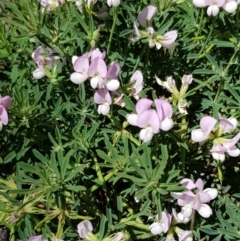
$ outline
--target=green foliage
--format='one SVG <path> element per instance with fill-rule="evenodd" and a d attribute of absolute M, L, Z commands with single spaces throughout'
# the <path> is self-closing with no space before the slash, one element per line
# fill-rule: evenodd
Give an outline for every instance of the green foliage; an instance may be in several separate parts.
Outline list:
<path fill-rule="evenodd" d="M 240 240 L 240 216 L 239 157 L 227 157 L 224 163 L 214 161 L 209 150 L 213 147 L 208 142 L 196 143 L 191 142 L 191 131 L 198 128 L 200 119 L 204 116 L 212 116 L 219 120 L 218 113 L 227 118 L 231 117 L 240 118 L 239 39 L 239 8 L 231 15 L 221 9 L 217 17 L 208 17 L 205 8 L 195 8 L 190 0 L 175 1 L 165 0 L 138 1 L 122 0 L 120 6 L 107 8 L 105 13 L 100 11 L 107 1 L 99 1 L 89 6 L 84 4 L 82 14 L 73 1 L 67 1 L 62 5 L 50 11 L 42 6 L 38 0 L 4 1 L 5 7 L 0 12 L 0 96 L 10 95 L 14 103 L 8 111 L 9 125 L 4 125 L 0 135 L 0 223 L 11 229 L 11 240 L 26 240 L 35 235 L 43 235 L 43 239 L 72 241 L 80 240 L 77 230 L 78 223 L 83 220 L 91 220 L 94 227 L 92 232 L 98 240 L 111 241 L 117 232 L 123 232 L 126 240 L 164 240 L 166 235 L 159 238 L 151 234 L 149 226 L 157 214 L 160 221 L 163 211 L 171 213 L 173 208 L 179 209 L 177 201 L 172 198 L 171 192 L 181 192 L 186 190 L 178 183 L 184 178 L 195 180 L 201 176 L 207 187 L 217 188 L 219 193 L 218 198 L 210 204 L 214 214 L 208 219 L 204 219 L 197 213 L 190 225 L 180 226 L 193 231 L 193 240 Z M 148 144 L 139 141 L 139 127 L 127 125 L 126 114 L 135 113 L 136 100 L 126 93 L 123 99 L 125 106 L 112 105 L 110 113 L 105 116 L 99 115 L 93 98 L 94 92 L 88 80 L 77 86 L 69 80 L 73 71 L 72 56 L 80 56 L 96 48 L 106 52 L 105 63 L 118 62 L 121 68 L 119 79 L 123 93 L 130 88 L 129 81 L 135 71 L 140 70 L 144 77 L 144 88 L 139 94 L 140 98 L 165 98 L 172 104 L 174 127 L 169 131 L 159 131 Z M 150 48 L 146 38 L 133 43 L 129 41 L 134 35 L 133 24 L 141 10 L 149 4 L 156 6 L 158 10 L 152 21 L 152 25 L 158 35 L 162 35 L 171 30 L 178 30 L 178 36 L 174 50 Z M 189 74 L 193 74 L 193 81 L 183 97 L 187 104 L 187 116 L 180 112 L 176 102 L 170 93 L 156 82 L 155 75 L 163 81 L 172 75 L 179 90 L 182 77 Z M 52 65 L 45 68 L 46 76 L 41 79 L 34 79 L 32 73 L 37 68 L 31 56 L 40 45 L 53 49 L 56 53 L 42 54 L 46 57 L 60 56 L 61 62 L 56 66 Z M 236 128 L 232 137 L 240 131 Z"/>

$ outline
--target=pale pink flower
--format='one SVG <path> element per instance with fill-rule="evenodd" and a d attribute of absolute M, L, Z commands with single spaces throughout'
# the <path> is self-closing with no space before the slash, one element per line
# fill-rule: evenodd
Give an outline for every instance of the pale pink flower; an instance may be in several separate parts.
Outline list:
<path fill-rule="evenodd" d="M 102 58 L 98 57 L 91 62 L 91 63 L 88 70 L 88 76 L 91 77 L 90 83 L 93 89 L 99 88 L 98 89 L 105 87 L 104 86 L 104 80 L 107 75 L 107 67 L 105 62 Z"/>
<path fill-rule="evenodd" d="M 148 6 L 144 8 L 138 15 L 138 21 L 141 25 L 142 26 L 145 28 L 150 27 L 151 25 L 152 18 L 153 18 L 157 11 L 157 8 L 153 6 Z"/>
<path fill-rule="evenodd" d="M 131 87 L 130 88 L 130 95 L 132 95 L 135 99 L 139 99 L 139 95 L 138 95 L 141 91 L 143 88 L 143 76 L 141 71 L 137 70 L 138 71 L 135 71 L 130 80 Z"/>
<path fill-rule="evenodd" d="M 191 139 L 196 142 L 201 142 L 206 140 L 209 139 L 211 131 L 212 131 L 215 126 L 217 122 L 218 121 L 214 118 L 210 116 L 204 116 L 200 121 L 200 125 L 201 129 L 197 129 L 192 131 L 191 134 Z"/>
<path fill-rule="evenodd" d="M 107 115 L 109 113 L 110 109 L 110 105 L 112 104 L 112 100 L 110 95 L 107 89 L 103 88 L 97 90 L 94 95 L 94 102 L 98 104 L 99 104 L 98 109 L 98 113 L 103 115 Z"/>
<path fill-rule="evenodd" d="M 90 237 L 92 233 L 93 229 L 92 223 L 90 221 L 86 220 L 85 220 L 81 222 L 77 225 L 78 233 L 80 238 L 90 240 Z"/>
<path fill-rule="evenodd" d="M 182 210 L 183 212 L 186 211 L 186 213 L 185 217 L 190 216 L 192 211 L 188 208 L 190 207 L 198 212 L 202 217 L 207 218 L 212 214 L 212 210 L 206 203 L 216 198 L 218 194 L 218 193 L 217 189 L 213 188 L 208 188 L 203 190 L 204 186 L 202 179 L 200 178 L 194 183 L 189 179 L 186 178 L 181 181 L 181 183 L 184 187 L 188 189 L 189 190 L 181 193 L 177 192 L 173 192 L 172 191 L 171 196 L 177 199 L 178 199 L 178 205 L 187 208 L 189 209 L 188 210 Z M 197 190 L 195 194 L 191 191 L 193 189 L 197 189 Z"/>
<path fill-rule="evenodd" d="M 2 97 L 0 95 L 0 130 L 2 130 L 3 126 L 3 125 L 7 125 L 8 123 L 8 116 L 7 109 L 11 108 L 12 100 L 10 96 L 6 96 Z"/>
<path fill-rule="evenodd" d="M 158 215 L 156 215 L 156 222 L 152 223 L 149 227 L 152 234 L 155 235 L 161 234 L 162 232 L 165 233 L 167 232 L 170 226 L 172 217 L 171 215 L 165 212 L 162 212 L 162 216 L 161 220 L 158 220 Z"/>

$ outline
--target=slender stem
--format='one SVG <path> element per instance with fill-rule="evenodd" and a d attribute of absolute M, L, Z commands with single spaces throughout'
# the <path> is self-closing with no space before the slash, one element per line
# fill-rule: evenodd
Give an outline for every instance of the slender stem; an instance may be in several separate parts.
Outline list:
<path fill-rule="evenodd" d="M 98 161 L 95 154 L 93 154 L 93 159 L 95 164 L 95 168 L 97 175 L 98 178 L 103 184 L 105 187 L 105 180 L 102 174 L 101 169 L 98 163 Z"/>
<path fill-rule="evenodd" d="M 194 228 L 195 219 L 195 215 L 196 211 L 194 210 L 193 210 L 191 222 L 190 227 L 191 232 Z"/>
<path fill-rule="evenodd" d="M 63 228 L 65 223 L 65 210 L 61 210 L 61 212 L 58 219 L 58 225 L 57 229 L 56 238 L 61 238 L 63 232 Z"/>
<path fill-rule="evenodd" d="M 114 30 L 115 32 L 116 23 L 118 15 L 118 7 L 114 8 L 114 18 L 112 26 L 109 40 L 107 48 L 107 54 L 108 56 L 111 46 L 111 44 L 113 36 Z"/>
<path fill-rule="evenodd" d="M 200 57 L 205 48 L 212 34 L 212 30 L 213 31 L 216 20 L 216 18 L 214 18 L 213 21 L 212 25 L 206 40 L 201 49 L 199 53 L 199 55 Z M 193 63 L 194 63 L 198 60 L 200 59 L 198 58 L 196 58 Z"/>
<path fill-rule="evenodd" d="M 215 96 L 214 101 L 215 103 L 218 97 L 221 92 L 222 88 L 224 84 L 224 79 L 227 72 L 230 67 L 233 63 L 234 58 L 235 58 L 237 53 L 239 52 L 237 51 L 235 51 L 235 52 L 232 56 L 229 62 L 228 63 L 227 67 L 225 68 L 222 74 L 222 78 L 221 79 L 219 87 L 218 85 L 218 90 L 216 95 Z"/>
<path fill-rule="evenodd" d="M 185 164 L 186 150 L 182 145 L 181 148 L 181 157 L 182 171 L 185 172 Z M 185 125 L 186 123 L 186 118 L 185 114 L 182 118 L 182 125 Z M 185 137 L 185 133 L 182 135 L 184 135 L 182 139 L 184 140 L 186 139 Z"/>
<path fill-rule="evenodd" d="M 205 9 L 201 9 L 201 12 L 200 21 L 196 21 L 199 22 L 198 28 L 196 36 L 198 36 L 200 32 L 200 31 L 202 28 L 203 17 L 204 15 Z"/>

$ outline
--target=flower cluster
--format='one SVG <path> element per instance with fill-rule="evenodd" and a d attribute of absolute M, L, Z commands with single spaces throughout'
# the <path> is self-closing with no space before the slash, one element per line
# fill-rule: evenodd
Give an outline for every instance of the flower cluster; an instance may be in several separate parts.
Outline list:
<path fill-rule="evenodd" d="M 130 38 L 130 42 L 135 42 L 142 38 L 148 38 L 149 46 L 150 48 L 155 47 L 159 49 L 163 46 L 164 48 L 171 49 L 175 47 L 175 41 L 177 37 L 177 31 L 175 30 L 170 31 L 161 36 L 155 33 L 155 31 L 151 25 L 152 19 L 156 13 L 157 12 L 157 8 L 153 6 L 148 6 L 142 10 L 139 14 L 138 17 L 138 21 L 140 25 L 144 28 L 145 28 L 145 31 L 141 31 L 138 29 L 136 21 L 135 20 L 133 25 L 136 37 Z"/>
<path fill-rule="evenodd" d="M 60 57 L 55 55 L 54 56 L 55 52 L 53 49 L 47 48 L 41 45 L 32 53 L 32 58 L 33 60 L 36 64 L 38 68 L 37 69 L 33 71 L 33 77 L 36 79 L 40 79 L 47 75 L 48 78 L 52 79 L 56 79 L 59 71 L 60 73 L 61 71 L 62 64 L 60 61 Z"/>
<path fill-rule="evenodd" d="M 207 10 L 208 17 L 209 16 L 215 16 L 218 14 L 221 7 L 227 12 L 230 13 L 232 13 L 236 11 L 237 7 L 240 2 L 239 0 L 193 0 L 193 4 L 197 7 L 208 7 Z"/>
<path fill-rule="evenodd" d="M 158 133 L 159 130 L 167 131 L 171 129 L 173 126 L 173 120 L 171 119 L 173 112 L 171 105 L 166 101 L 162 99 L 155 99 L 154 101 L 156 108 L 156 110 L 150 108 L 153 103 L 153 101 L 145 98 L 139 100 L 136 104 L 136 114 L 128 114 L 126 117 L 128 121 L 131 125 L 139 127 L 143 129 L 140 132 L 140 139 L 144 142 L 148 142 L 152 139 L 153 135 L 154 134 Z"/>
<path fill-rule="evenodd" d="M 9 109 L 11 107 L 12 101 L 11 97 L 7 96 L 1 97 L 0 95 L 0 131 L 2 130 L 3 126 L 3 125 L 7 125 L 8 123 L 8 116 L 7 109 Z"/>
<path fill-rule="evenodd" d="M 90 84 L 93 89 L 97 89 L 94 95 L 94 102 L 99 105 L 98 108 L 98 113 L 100 114 L 107 115 L 110 110 L 110 105 L 113 103 L 118 105 L 123 106 L 124 104 L 122 100 L 124 93 L 121 92 L 120 87 L 120 83 L 118 79 L 120 72 L 120 67 L 118 63 L 112 62 L 107 68 L 107 66 L 104 60 L 106 53 L 100 51 L 98 48 L 86 53 L 79 57 L 75 56 L 72 57 L 73 68 L 75 72 L 71 74 L 70 79 L 73 83 L 78 84 L 82 83 L 88 79 L 90 79 Z M 123 90 L 127 93 L 134 96 L 136 98 L 138 98 L 138 93 L 142 90 L 143 86 L 143 77 L 141 71 L 136 71 L 131 78 L 129 83 Z"/>
<path fill-rule="evenodd" d="M 163 233 L 167 233 L 166 241 L 175 241 L 174 234 L 174 233 L 178 236 L 179 240 L 180 241 L 192 241 L 192 232 L 187 230 L 183 230 L 176 226 L 174 224 L 172 221 L 172 216 L 169 214 L 163 211 L 161 216 L 162 216 L 161 220 L 158 219 L 158 215 L 156 215 L 155 220 L 157 220 L 148 227 L 153 235 L 157 235 Z"/>
<path fill-rule="evenodd" d="M 237 134 L 234 138 L 230 139 L 225 138 L 221 137 L 223 133 L 224 134 L 232 132 L 236 129 L 238 123 L 236 119 L 232 117 L 228 118 L 229 119 L 223 118 L 219 113 L 219 123 L 216 128 L 215 128 L 217 121 L 216 119 L 210 116 L 206 116 L 201 119 L 200 121 L 200 125 L 201 129 L 197 129 L 192 131 L 191 135 L 191 139 L 196 142 L 201 142 L 209 139 L 214 141 L 213 142 L 213 146 L 211 150 L 210 151 L 214 159 L 217 160 L 223 161 L 225 160 L 225 156 L 226 152 L 229 156 L 235 157 L 240 155 L 240 149 L 236 147 L 236 143 L 239 141 L 240 137 L 240 133 Z"/>
<path fill-rule="evenodd" d="M 193 210 L 196 210 L 202 217 L 207 218 L 212 214 L 212 209 L 206 203 L 216 198 L 218 194 L 218 193 L 217 189 L 213 188 L 208 188 L 203 190 L 204 186 L 204 184 L 201 178 L 197 179 L 197 180 L 194 184 L 191 179 L 184 178 L 180 183 L 187 189 L 187 191 L 179 193 L 180 192 L 172 192 L 170 195 L 178 200 L 178 205 L 182 207 L 181 211 L 182 212 L 176 215 L 175 216 L 177 221 L 185 223 L 191 219 L 191 217 Z M 195 188 L 195 192 L 191 191 Z"/>
<path fill-rule="evenodd" d="M 168 77 L 166 81 L 162 81 L 156 76 L 155 76 L 157 83 L 165 88 L 171 93 L 172 93 L 172 97 L 173 103 L 177 102 L 178 109 L 180 113 L 185 115 L 187 114 L 187 110 L 186 110 L 188 106 L 186 99 L 184 97 L 185 93 L 186 94 L 188 87 L 192 82 L 193 78 L 192 75 L 184 75 L 182 78 L 182 85 L 180 91 L 177 88 L 175 84 L 175 80 L 171 77 L 173 76 Z"/>
<path fill-rule="evenodd" d="M 171 215 L 163 211 L 162 213 L 160 221 L 157 214 L 154 221 L 149 227 L 150 230 L 153 235 L 157 235 L 163 233 L 167 233 L 166 241 L 171 241 L 175 240 L 174 233 L 179 237 L 179 241 L 192 241 L 192 232 L 187 230 L 183 230 L 176 226 L 177 223 L 187 223 L 192 219 L 193 210 L 196 210 L 202 217 L 207 218 L 212 214 L 212 210 L 206 203 L 216 198 L 218 194 L 217 188 L 210 188 L 204 189 L 204 185 L 202 179 L 199 178 L 194 184 L 192 180 L 185 178 L 179 183 L 188 190 L 180 193 L 176 192 L 172 192 L 171 195 L 178 200 L 178 205 L 182 207 L 180 213 L 177 213 L 174 208 Z M 193 192 L 194 188 L 196 190 Z"/>

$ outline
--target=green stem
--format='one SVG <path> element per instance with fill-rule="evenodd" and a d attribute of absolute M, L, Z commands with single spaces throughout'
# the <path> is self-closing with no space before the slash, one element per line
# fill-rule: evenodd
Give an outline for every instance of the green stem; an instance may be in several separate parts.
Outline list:
<path fill-rule="evenodd" d="M 61 238 L 63 232 L 63 228 L 65 223 L 65 210 L 61 210 L 61 212 L 58 218 L 58 225 L 57 229 L 56 238 Z"/>
<path fill-rule="evenodd" d="M 105 180 L 102 174 L 101 169 L 98 163 L 98 161 L 95 154 L 93 154 L 93 159 L 95 164 L 95 168 L 97 175 L 98 179 L 103 183 L 103 186 L 105 186 Z"/>
<path fill-rule="evenodd" d="M 147 231 L 149 232 L 150 230 L 149 231 L 149 226 L 147 225 L 132 221 L 127 221 L 126 224 L 127 225 L 133 226 Z"/>
<path fill-rule="evenodd" d="M 201 9 L 201 12 L 200 21 L 196 21 L 199 22 L 198 28 L 196 36 L 198 36 L 200 32 L 200 31 L 202 28 L 203 17 L 205 12 L 205 9 Z"/>
<path fill-rule="evenodd" d="M 215 96 L 214 101 L 215 103 L 218 97 L 221 92 L 222 88 L 224 84 L 224 79 L 227 72 L 230 67 L 233 63 L 234 57 L 235 59 L 237 52 L 238 54 L 238 49 L 232 56 L 230 60 L 231 61 L 229 61 L 227 66 L 222 73 L 222 77 L 220 81 L 220 85 L 218 86 L 218 90 L 216 95 Z"/>
<path fill-rule="evenodd" d="M 11 241 L 15 241 L 15 226 L 12 226 L 11 229 Z"/>
<path fill-rule="evenodd" d="M 182 145 L 181 148 L 181 157 L 182 171 L 185 172 L 185 164 L 186 150 Z M 182 125 L 185 125 L 186 123 L 186 118 L 185 114 L 182 118 Z M 184 136 L 182 139 L 185 140 L 185 133 L 183 134 Z"/>
<path fill-rule="evenodd" d="M 201 49 L 199 53 L 199 57 L 200 57 L 206 46 L 211 36 L 212 32 L 213 31 L 216 20 L 216 18 L 214 18 L 213 21 L 212 25 L 206 40 Z M 196 58 L 193 63 L 194 63 L 198 60 L 200 59 L 198 58 Z"/>
<path fill-rule="evenodd" d="M 190 227 L 191 232 L 194 228 L 195 219 L 195 215 L 196 211 L 194 210 L 193 210 L 191 222 Z"/>
<path fill-rule="evenodd" d="M 104 182 L 106 182 L 119 170 L 115 170 L 113 171 L 108 173 L 104 178 Z M 93 192 L 99 188 L 101 186 L 98 184 L 93 185 L 91 188 L 90 188 L 86 191 L 88 192 Z"/>
<path fill-rule="evenodd" d="M 114 18 L 112 26 L 109 40 L 107 48 L 107 54 L 108 56 L 111 46 L 111 44 L 113 36 L 114 30 L 115 32 L 116 23 L 118 15 L 118 7 L 114 8 Z"/>

